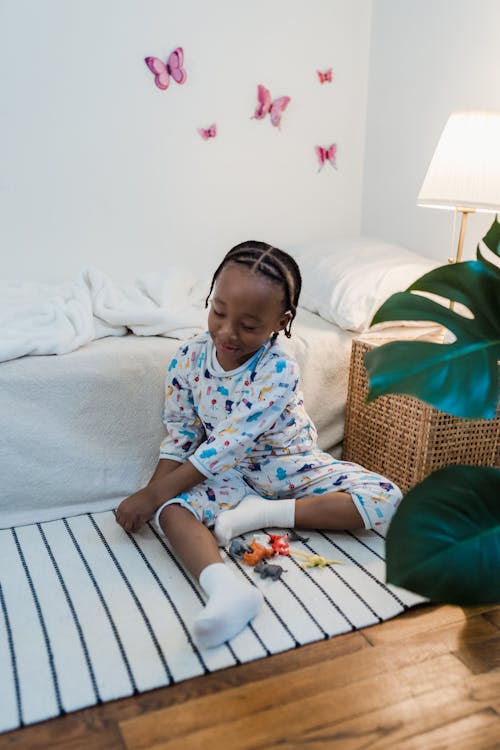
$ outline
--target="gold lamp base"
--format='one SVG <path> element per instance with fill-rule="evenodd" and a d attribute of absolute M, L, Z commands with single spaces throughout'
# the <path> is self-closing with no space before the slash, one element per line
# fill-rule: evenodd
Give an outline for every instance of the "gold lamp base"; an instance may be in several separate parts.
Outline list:
<path fill-rule="evenodd" d="M 466 228 L 468 215 L 475 212 L 475 209 L 467 208 L 461 208 L 457 207 L 455 212 L 459 212 L 462 214 L 461 219 L 458 243 L 456 254 L 455 258 L 451 257 L 447 258 L 449 263 L 457 263 L 461 261 Z"/>
<path fill-rule="evenodd" d="M 467 222 L 468 217 L 469 213 L 475 212 L 475 209 L 467 208 L 461 208 L 457 207 L 455 212 L 461 212 L 461 219 L 458 243 L 456 254 L 456 258 L 450 257 L 448 258 L 448 262 L 452 264 L 461 262 L 464 241 Z M 454 310 L 454 301 L 451 299 L 449 307 L 450 310 Z"/>

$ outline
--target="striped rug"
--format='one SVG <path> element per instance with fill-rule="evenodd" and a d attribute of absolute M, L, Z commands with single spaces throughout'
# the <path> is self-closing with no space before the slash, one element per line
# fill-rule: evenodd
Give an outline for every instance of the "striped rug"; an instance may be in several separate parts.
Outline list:
<path fill-rule="evenodd" d="M 280 556 L 277 560 L 286 570 L 280 580 L 261 579 L 254 569 L 228 557 L 227 562 L 237 574 L 262 589 L 266 603 L 254 621 L 229 643 L 215 649 L 199 650 L 192 641 L 189 627 L 204 602 L 196 585 L 171 553 L 164 539 L 150 526 L 130 537 L 116 524 L 112 511 L 8 529 L 0 530 L 0 731 L 6 731 L 95 704 L 146 691 L 384 621 L 423 601 L 417 596 L 385 584 L 384 539 L 379 532 L 339 533 L 308 532 L 308 543 L 292 542 L 290 547 L 343 561 L 341 565 L 304 569 L 301 558 Z"/>

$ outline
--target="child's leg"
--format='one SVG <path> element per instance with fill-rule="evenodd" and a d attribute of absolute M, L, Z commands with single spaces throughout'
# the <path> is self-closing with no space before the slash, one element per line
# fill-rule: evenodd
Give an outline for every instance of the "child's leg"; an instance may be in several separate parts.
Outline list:
<path fill-rule="evenodd" d="M 222 513 L 216 519 L 214 529 L 214 536 L 220 546 L 227 546 L 233 538 L 249 531 L 272 527 L 293 528 L 295 524 L 295 499 L 269 500 L 256 495 L 247 495 L 236 508 Z"/>
<path fill-rule="evenodd" d="M 178 504 L 172 504 L 165 507 L 159 515 L 158 521 L 161 528 L 179 558 L 186 566 L 192 575 L 198 580 L 203 570 L 209 565 L 223 563 L 214 536 L 204 524 L 198 520 L 192 512 Z"/>
<path fill-rule="evenodd" d="M 353 530 L 364 528 L 364 523 L 349 494 L 335 491 L 319 496 L 304 497 L 299 500 L 294 499 L 270 500 L 254 495 L 249 495 L 235 508 L 220 515 L 216 520 L 214 530 L 215 537 L 221 546 L 226 546 L 233 537 L 254 530 L 272 527 L 335 530 Z"/>
<path fill-rule="evenodd" d="M 221 644 L 238 634 L 259 611 L 263 598 L 259 590 L 236 577 L 222 561 L 215 538 L 208 528 L 197 518 L 194 512 L 181 504 L 173 503 L 162 507 L 156 517 L 157 522 L 169 541 L 175 552 L 196 579 L 208 597 L 206 606 L 194 622 L 193 629 L 196 641 L 203 648 L 213 647 Z"/>
<path fill-rule="evenodd" d="M 321 454 L 320 464 L 303 471 L 304 459 L 299 458 L 299 470 L 292 475 L 290 461 L 287 462 L 287 481 L 292 488 L 291 492 L 297 499 L 266 500 L 256 495 L 249 495 L 234 509 L 219 516 L 216 521 L 214 533 L 220 545 L 227 545 L 230 539 L 245 532 L 262 528 L 277 527 L 315 528 L 327 530 L 353 530 L 367 528 L 389 521 L 402 496 L 398 487 L 381 476 L 368 472 L 358 465 L 346 462 L 337 461 L 326 454 Z"/>
<path fill-rule="evenodd" d="M 336 491 L 314 496 L 304 497 L 295 501 L 295 524 L 296 528 L 334 530 L 352 530 L 363 529 L 365 525 L 361 516 L 354 503 L 350 494 Z"/>

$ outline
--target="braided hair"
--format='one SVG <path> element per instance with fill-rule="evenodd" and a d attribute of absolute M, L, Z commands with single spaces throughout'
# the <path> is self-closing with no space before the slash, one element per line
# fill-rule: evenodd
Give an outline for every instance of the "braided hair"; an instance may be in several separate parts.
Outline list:
<path fill-rule="evenodd" d="M 300 271 L 296 261 L 287 253 L 264 242 L 250 240 L 238 244 L 229 251 L 218 266 L 213 275 L 209 292 L 205 302 L 206 308 L 215 283 L 222 269 L 229 263 L 237 263 L 248 266 L 252 271 L 257 271 L 282 286 L 285 297 L 285 310 L 290 311 L 291 316 L 284 330 L 285 336 L 290 338 L 292 321 L 295 317 L 302 283 Z M 273 334 L 273 341 L 277 337 L 278 333 Z"/>

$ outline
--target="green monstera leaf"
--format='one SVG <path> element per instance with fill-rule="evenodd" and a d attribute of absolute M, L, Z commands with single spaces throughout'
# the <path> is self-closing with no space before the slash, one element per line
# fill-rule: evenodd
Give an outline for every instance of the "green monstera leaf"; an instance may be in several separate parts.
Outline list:
<path fill-rule="evenodd" d="M 500 602 L 500 471 L 493 468 L 456 465 L 438 470 L 409 492 L 402 501 L 391 523 L 386 540 L 387 581 L 415 592 L 435 602 L 468 605 Z"/>
<path fill-rule="evenodd" d="M 455 342 L 442 344 L 414 341 L 396 341 L 373 349 L 364 356 L 369 382 L 368 401 L 388 393 L 403 393 L 414 396 L 454 416 L 470 418 L 492 418 L 495 414 L 498 400 L 500 343 L 500 268 L 484 257 L 478 245 L 477 260 L 439 267 L 421 277 L 405 292 L 394 294 L 379 309 L 371 322 L 411 320 L 434 321 L 449 329 L 456 337 Z M 411 292 L 427 292 L 465 305 L 473 315 L 471 319 L 429 298 Z M 496 255 L 500 257 L 500 224 L 496 221 L 482 240 Z"/>

